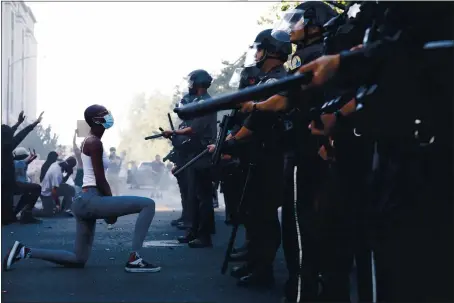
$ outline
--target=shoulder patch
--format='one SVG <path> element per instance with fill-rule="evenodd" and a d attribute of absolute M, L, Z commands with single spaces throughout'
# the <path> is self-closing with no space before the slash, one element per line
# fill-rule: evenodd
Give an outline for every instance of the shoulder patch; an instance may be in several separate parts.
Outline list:
<path fill-rule="evenodd" d="M 293 58 L 291 60 L 291 69 L 295 69 L 300 67 L 301 65 L 301 61 L 300 57 L 296 55 L 297 56 L 293 56 Z"/>

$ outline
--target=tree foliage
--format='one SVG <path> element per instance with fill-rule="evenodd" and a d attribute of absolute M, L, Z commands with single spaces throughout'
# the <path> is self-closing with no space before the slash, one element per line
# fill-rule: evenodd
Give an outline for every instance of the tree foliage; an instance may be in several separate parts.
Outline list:
<path fill-rule="evenodd" d="M 258 25 L 273 25 L 276 21 L 280 19 L 282 12 L 295 8 L 298 5 L 304 1 L 281 1 L 281 2 L 273 5 L 266 14 L 265 16 L 261 16 L 258 21 Z M 348 3 L 348 1 L 323 1 L 332 7 L 336 11 L 339 13 L 343 11 L 335 6 L 328 2 L 334 2 L 346 6 Z"/>
<path fill-rule="evenodd" d="M 36 153 L 39 155 L 39 159 L 46 159 L 49 152 L 57 150 L 58 142 L 58 137 L 52 130 L 51 126 L 47 126 L 45 129 L 42 125 L 38 124 L 18 146 L 23 147 L 29 149 L 35 149 Z M 25 122 L 20 129 L 26 126 Z"/>
<path fill-rule="evenodd" d="M 149 161 L 154 160 L 155 155 L 165 156 L 171 149 L 171 145 L 168 139 L 162 138 L 144 141 L 144 137 L 152 135 L 154 131 L 159 132 L 159 128 L 169 129 L 169 123 L 166 115 L 173 111 L 172 98 L 159 93 L 155 93 L 148 97 L 144 93 L 135 96 L 130 104 L 127 115 L 127 128 L 122 131 L 120 135 L 120 143 L 118 147 L 118 151 L 126 151 L 126 160 L 129 161 L 133 160 L 138 161 Z"/>

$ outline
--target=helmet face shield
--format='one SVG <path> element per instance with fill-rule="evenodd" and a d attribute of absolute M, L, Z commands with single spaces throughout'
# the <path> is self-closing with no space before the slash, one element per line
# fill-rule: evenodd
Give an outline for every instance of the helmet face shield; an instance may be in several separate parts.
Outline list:
<path fill-rule="evenodd" d="M 246 53 L 245 61 L 244 63 L 244 67 L 251 67 L 256 66 L 258 62 L 260 62 L 263 58 L 264 57 L 263 53 L 263 49 L 261 49 L 257 43 L 254 43 L 248 50 Z"/>
<path fill-rule="evenodd" d="M 274 38 L 280 41 L 286 36 L 283 33 L 290 35 L 292 31 L 301 30 L 304 28 L 305 23 L 304 14 L 304 10 L 294 9 L 284 13 L 281 19 L 274 27 L 271 34 Z M 286 40 L 282 42 L 287 42 Z"/>
<path fill-rule="evenodd" d="M 187 85 L 188 89 L 192 89 L 194 84 L 194 81 L 190 79 L 187 81 Z"/>
<path fill-rule="evenodd" d="M 244 68 L 236 68 L 229 82 L 228 86 L 231 88 L 238 89 L 240 85 L 242 70 L 243 72 Z"/>

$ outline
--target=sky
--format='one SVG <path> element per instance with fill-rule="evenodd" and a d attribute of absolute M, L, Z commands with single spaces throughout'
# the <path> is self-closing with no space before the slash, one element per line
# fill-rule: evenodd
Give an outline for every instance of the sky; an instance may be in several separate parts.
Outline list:
<path fill-rule="evenodd" d="M 38 42 L 37 101 L 38 114 L 45 110 L 43 125 L 50 124 L 58 135 L 60 144 L 71 144 L 77 120 L 83 120 L 83 109 L 92 104 L 101 104 L 110 109 L 115 119 L 116 125 L 105 133 L 104 142 L 111 146 L 119 144 L 119 132 L 128 104 L 135 94 L 143 92 L 150 94 L 156 90 L 172 96 L 174 86 L 181 83 L 183 77 L 193 70 L 202 68 L 210 72 L 219 72 L 223 60 L 236 61 L 264 27 L 257 24 L 259 17 L 267 12 L 272 2 L 243 2 L 236 2 L 67 2 L 27 2 L 37 20 L 35 27 L 35 36 Z"/>

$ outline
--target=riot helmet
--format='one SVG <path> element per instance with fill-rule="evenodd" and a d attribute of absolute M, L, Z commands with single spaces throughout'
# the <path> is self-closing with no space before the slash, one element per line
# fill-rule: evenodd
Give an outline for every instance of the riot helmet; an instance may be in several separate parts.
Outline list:
<path fill-rule="evenodd" d="M 233 88 L 242 89 L 247 87 L 252 86 L 259 82 L 259 77 L 260 71 L 257 67 L 253 66 L 248 67 L 240 68 L 235 69 L 235 70 L 229 83 L 229 87 Z"/>
<path fill-rule="evenodd" d="M 201 70 L 196 70 L 192 72 L 188 75 L 188 85 L 189 95 L 196 95 L 197 93 L 197 89 L 199 88 L 203 88 L 208 89 L 211 85 L 213 79 L 209 74 L 207 71 L 200 69 Z"/>
<path fill-rule="evenodd" d="M 288 60 L 288 56 L 292 53 L 292 48 L 291 44 L 289 40 L 289 35 L 284 32 L 278 34 L 279 39 L 272 36 L 272 29 L 268 29 L 259 33 L 255 39 L 254 43 L 249 49 L 246 55 L 244 66 L 247 67 L 252 67 L 254 66 L 260 69 L 264 63 L 268 59 L 277 59 L 285 63 Z"/>
<path fill-rule="evenodd" d="M 283 15 L 281 20 L 277 23 L 273 29 L 272 36 L 281 41 L 291 41 L 292 43 L 305 42 L 318 36 L 322 37 L 323 31 L 323 26 L 330 20 L 338 15 L 336 11 L 326 4 L 321 1 L 305 1 L 293 9 L 285 12 Z M 309 27 L 319 27 L 319 33 L 309 33 Z M 289 40 L 281 40 L 281 39 L 286 37 L 282 34 L 283 32 L 288 34 Z"/>

